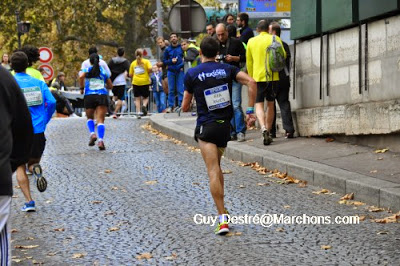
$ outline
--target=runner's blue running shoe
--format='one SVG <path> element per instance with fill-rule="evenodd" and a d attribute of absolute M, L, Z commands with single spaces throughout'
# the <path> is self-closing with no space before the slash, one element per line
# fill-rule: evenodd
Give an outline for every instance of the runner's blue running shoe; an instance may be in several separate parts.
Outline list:
<path fill-rule="evenodd" d="M 34 212 L 36 211 L 35 207 L 35 203 L 34 201 L 30 201 L 30 202 L 24 204 L 24 205 L 21 209 L 21 211 L 26 212 Z"/>

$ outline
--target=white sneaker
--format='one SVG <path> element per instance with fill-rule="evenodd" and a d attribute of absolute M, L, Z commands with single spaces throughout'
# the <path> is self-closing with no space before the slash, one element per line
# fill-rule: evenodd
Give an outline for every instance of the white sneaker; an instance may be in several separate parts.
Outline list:
<path fill-rule="evenodd" d="M 240 131 L 237 135 L 237 141 L 240 142 L 244 142 L 245 140 L 245 134 L 241 132 Z"/>

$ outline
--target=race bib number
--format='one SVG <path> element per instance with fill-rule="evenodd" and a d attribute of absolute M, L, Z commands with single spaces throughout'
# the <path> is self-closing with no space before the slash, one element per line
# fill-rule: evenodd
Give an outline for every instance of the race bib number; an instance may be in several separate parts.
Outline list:
<path fill-rule="evenodd" d="M 92 79 L 89 79 L 89 86 L 91 90 L 100 90 L 104 89 L 104 81 L 99 79 L 94 78 L 90 78 Z"/>
<path fill-rule="evenodd" d="M 43 102 L 43 96 L 41 91 L 39 87 L 32 87 L 30 88 L 25 88 L 23 89 L 23 93 L 25 97 L 28 107 L 41 105 Z"/>
<path fill-rule="evenodd" d="M 144 68 L 140 66 L 136 66 L 134 69 L 135 76 L 136 75 L 144 74 L 145 72 Z"/>
<path fill-rule="evenodd" d="M 204 93 L 205 98 L 208 109 L 211 111 L 224 108 L 230 105 L 231 105 L 230 95 L 229 91 L 228 84 L 224 84 L 224 85 L 219 86 L 205 90 Z"/>

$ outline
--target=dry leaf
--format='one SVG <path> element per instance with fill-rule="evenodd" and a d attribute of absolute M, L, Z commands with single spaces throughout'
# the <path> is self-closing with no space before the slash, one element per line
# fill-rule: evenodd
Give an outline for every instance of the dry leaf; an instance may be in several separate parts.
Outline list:
<path fill-rule="evenodd" d="M 140 260 L 143 259 L 151 259 L 153 256 L 149 253 L 145 253 L 141 254 L 137 256 L 136 255 L 136 259 Z"/>
<path fill-rule="evenodd" d="M 146 181 L 145 184 L 148 185 L 152 185 L 157 184 L 157 180 L 153 180 L 151 181 Z"/>
<path fill-rule="evenodd" d="M 376 235 L 386 235 L 390 233 L 387 231 L 380 231 L 376 233 L 378 234 Z"/>
<path fill-rule="evenodd" d="M 384 158 L 381 157 L 377 158 L 377 160 L 384 160 L 382 159 Z"/>
<path fill-rule="evenodd" d="M 54 230 L 54 231 L 61 232 L 65 231 L 65 229 L 63 228 L 57 228 L 55 229 Z"/>
<path fill-rule="evenodd" d="M 18 245 L 13 248 L 17 249 L 31 249 L 39 247 L 39 245 Z"/>
<path fill-rule="evenodd" d="M 267 183 L 257 183 L 257 186 L 269 186 L 269 184 Z"/>
<path fill-rule="evenodd" d="M 16 189 L 18 189 L 22 188 L 18 185 L 13 187 Z"/>
<path fill-rule="evenodd" d="M 194 185 L 200 186 L 200 183 L 196 182 L 191 183 Z"/>
<path fill-rule="evenodd" d="M 370 173 L 377 173 L 379 171 L 375 170 L 371 170 Z"/>
<path fill-rule="evenodd" d="M 54 256 L 59 252 L 49 252 L 51 253 L 47 253 L 47 256 Z"/>
<path fill-rule="evenodd" d="M 330 245 L 322 245 L 321 248 L 323 250 L 328 250 L 332 248 Z"/>
<path fill-rule="evenodd" d="M 354 193 L 350 193 L 348 194 L 347 194 L 340 198 L 340 200 L 353 200 L 354 198 Z"/>
<path fill-rule="evenodd" d="M 326 138 L 325 141 L 328 142 L 333 142 L 336 140 L 332 138 Z"/>
<path fill-rule="evenodd" d="M 164 258 L 167 260 L 173 260 L 177 258 L 177 254 L 173 253 L 171 254 L 173 255 Z"/>
<path fill-rule="evenodd" d="M 383 149 L 379 150 L 380 149 L 376 150 L 375 149 L 375 153 L 384 153 L 390 150 L 387 148 Z"/>
<path fill-rule="evenodd" d="M 225 235 L 225 236 L 229 237 L 234 236 L 239 236 L 243 234 L 240 232 L 230 232 Z"/>
<path fill-rule="evenodd" d="M 359 221 L 363 221 L 367 218 L 366 217 L 365 215 L 361 215 L 360 217 L 359 215 Z"/>
<path fill-rule="evenodd" d="M 245 186 L 244 185 L 240 185 L 239 188 L 245 188 Z"/>
<path fill-rule="evenodd" d="M 322 194 L 327 194 L 331 192 L 327 189 L 323 189 L 319 191 L 315 191 L 311 193 L 319 195 Z"/>
<path fill-rule="evenodd" d="M 298 187 L 303 188 L 305 188 L 307 185 L 307 183 L 303 182 L 301 183 L 299 183 Z"/>
<path fill-rule="evenodd" d="M 287 209 L 292 207 L 289 205 L 285 205 L 284 208 Z"/>
<path fill-rule="evenodd" d="M 19 231 L 17 229 L 13 229 L 12 228 L 11 233 L 17 233 Z"/>
<path fill-rule="evenodd" d="M 239 166 L 244 167 L 252 165 L 252 163 L 245 163 L 241 162 L 240 161 Z"/>
<path fill-rule="evenodd" d="M 34 240 L 36 238 L 30 237 L 28 237 L 24 239 L 28 240 Z"/>
<path fill-rule="evenodd" d="M 364 203 L 359 201 L 345 200 L 341 200 L 337 203 L 342 204 L 348 205 L 361 206 L 366 204 Z"/>
<path fill-rule="evenodd" d="M 79 258 L 82 258 L 86 255 L 82 253 L 77 253 L 73 254 L 73 257 L 71 257 L 75 259 Z"/>
<path fill-rule="evenodd" d="M 115 231 L 119 231 L 121 229 L 118 227 L 112 227 L 107 230 L 111 232 Z"/>
<path fill-rule="evenodd" d="M 230 174 L 233 172 L 230 170 L 223 170 L 222 173 L 225 174 Z"/>
<path fill-rule="evenodd" d="M 12 262 L 19 263 L 23 261 L 23 259 L 20 259 L 14 258 L 13 257 Z"/>
<path fill-rule="evenodd" d="M 105 216 L 109 215 L 113 215 L 117 214 L 113 211 L 109 211 L 104 213 Z"/>
<path fill-rule="evenodd" d="M 115 186 L 111 187 L 111 190 L 118 190 L 119 188 Z"/>
<path fill-rule="evenodd" d="M 104 173 L 111 173 L 112 171 L 108 169 L 104 170 Z"/>
<path fill-rule="evenodd" d="M 374 219 L 374 222 L 379 223 L 396 223 L 400 218 L 400 212 L 398 213 L 397 213 L 393 215 L 386 217 L 382 219 Z"/>
<path fill-rule="evenodd" d="M 93 204 L 98 204 L 102 203 L 102 201 L 96 200 L 91 202 Z"/>
<path fill-rule="evenodd" d="M 368 208 L 369 212 L 378 212 L 383 211 L 386 209 L 373 206 L 371 206 Z"/>
<path fill-rule="evenodd" d="M 285 231 L 284 228 L 279 227 L 275 230 L 278 232 L 284 232 Z"/>

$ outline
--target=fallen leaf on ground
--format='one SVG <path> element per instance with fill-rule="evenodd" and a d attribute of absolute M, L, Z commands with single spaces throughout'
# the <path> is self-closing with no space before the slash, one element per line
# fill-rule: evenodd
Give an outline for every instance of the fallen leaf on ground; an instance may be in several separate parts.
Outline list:
<path fill-rule="evenodd" d="M 379 171 L 375 170 L 371 170 L 370 173 L 377 173 Z"/>
<path fill-rule="evenodd" d="M 354 193 L 349 193 L 340 198 L 340 200 L 353 200 L 354 198 Z"/>
<path fill-rule="evenodd" d="M 54 256 L 59 252 L 49 252 L 51 253 L 47 253 L 47 256 Z"/>
<path fill-rule="evenodd" d="M 111 173 L 112 171 L 108 169 L 104 170 L 104 173 Z"/>
<path fill-rule="evenodd" d="M 233 172 L 230 170 L 223 170 L 222 173 L 225 174 L 230 174 Z"/>
<path fill-rule="evenodd" d="M 118 227 L 112 227 L 107 230 L 111 232 L 115 231 L 119 231 L 121 229 Z"/>
<path fill-rule="evenodd" d="M 12 198 L 18 198 L 18 196 L 17 195 L 13 195 Z"/>
<path fill-rule="evenodd" d="M 377 160 L 384 160 L 382 159 L 384 158 L 381 157 L 377 158 Z"/>
<path fill-rule="evenodd" d="M 267 183 L 257 183 L 257 186 L 269 186 L 269 184 Z"/>
<path fill-rule="evenodd" d="M 78 258 L 82 258 L 86 255 L 82 253 L 76 253 L 72 255 L 74 256 L 71 258 L 76 258 L 74 259 Z"/>
<path fill-rule="evenodd" d="M 57 228 L 55 229 L 54 230 L 54 231 L 61 232 L 65 231 L 65 229 L 63 228 Z"/>
<path fill-rule="evenodd" d="M 201 184 L 197 182 L 194 182 L 191 184 L 199 186 Z"/>
<path fill-rule="evenodd" d="M 366 217 L 365 215 L 361 215 L 360 217 L 359 215 L 359 221 L 365 221 Z"/>
<path fill-rule="evenodd" d="M 341 200 L 337 203 L 341 204 L 350 205 L 358 206 L 367 205 L 364 203 L 359 201 L 345 200 Z"/>
<path fill-rule="evenodd" d="M 284 232 L 285 231 L 284 228 L 279 227 L 275 230 L 278 232 Z"/>
<path fill-rule="evenodd" d="M 328 245 L 322 245 L 321 248 L 323 250 L 328 250 L 332 248 L 332 246 Z"/>
<path fill-rule="evenodd" d="M 173 255 L 164 258 L 167 260 L 173 260 L 177 258 L 177 254 L 173 253 L 171 254 Z"/>
<path fill-rule="evenodd" d="M 245 186 L 244 185 L 240 185 L 239 188 L 245 188 Z"/>
<path fill-rule="evenodd" d="M 307 183 L 303 182 L 301 183 L 299 183 L 298 187 L 303 188 L 307 186 Z"/>
<path fill-rule="evenodd" d="M 23 261 L 24 259 L 13 258 L 12 261 L 12 262 L 19 263 Z"/>
<path fill-rule="evenodd" d="M 284 207 L 285 209 L 290 208 L 292 207 L 289 205 L 285 205 Z"/>
<path fill-rule="evenodd" d="M 17 249 L 31 249 L 39 247 L 39 245 L 18 245 L 13 248 Z"/>
<path fill-rule="evenodd" d="M 32 263 L 35 265 L 40 264 L 38 265 L 43 265 L 43 262 L 35 261 L 37 260 L 32 260 Z"/>
<path fill-rule="evenodd" d="M 158 181 L 157 180 L 154 180 L 150 181 L 146 181 L 145 184 L 148 185 L 152 185 L 157 184 Z"/>
<path fill-rule="evenodd" d="M 113 215 L 117 214 L 113 211 L 109 211 L 104 213 L 105 216 L 109 215 Z"/>
<path fill-rule="evenodd" d="M 93 204 L 98 204 L 102 203 L 102 201 L 96 200 L 91 202 Z"/>
<path fill-rule="evenodd" d="M 328 142 L 333 142 L 336 140 L 332 138 L 326 138 L 325 141 Z"/>
<path fill-rule="evenodd" d="M 331 192 L 327 189 L 323 189 L 319 191 L 315 191 L 311 193 L 319 195 L 322 194 L 327 194 Z"/>
<path fill-rule="evenodd" d="M 110 189 L 113 190 L 118 190 L 119 188 L 115 186 L 114 186 Z"/>
<path fill-rule="evenodd" d="M 383 211 L 386 209 L 373 206 L 370 206 L 368 209 L 369 212 L 378 212 Z"/>
<path fill-rule="evenodd" d="M 374 150 L 376 151 L 374 152 L 378 154 L 379 153 L 384 153 L 390 150 L 387 148 L 383 149 Z"/>
<path fill-rule="evenodd" d="M 239 166 L 244 167 L 252 165 L 252 163 L 245 163 L 241 162 L 240 161 Z"/>
<path fill-rule="evenodd" d="M 53 202 L 51 200 L 47 200 L 46 203 L 48 204 Z"/>
<path fill-rule="evenodd" d="M 149 253 L 145 253 L 141 254 L 137 256 L 136 255 L 136 259 L 140 260 L 143 259 L 151 259 L 153 256 Z"/>
<path fill-rule="evenodd" d="M 390 233 L 387 231 L 380 231 L 376 233 L 378 234 L 376 235 L 386 235 Z"/>
<path fill-rule="evenodd" d="M 225 236 L 229 237 L 234 236 L 238 236 L 242 235 L 242 232 L 230 232 L 225 235 Z"/>
<path fill-rule="evenodd" d="M 16 189 L 18 189 L 22 188 L 18 185 L 13 187 Z"/>
<path fill-rule="evenodd" d="M 393 215 L 386 217 L 382 219 L 374 219 L 374 222 L 379 223 L 396 223 L 400 218 L 400 212 L 398 213 L 397 213 Z"/>
<path fill-rule="evenodd" d="M 28 240 L 34 240 L 36 238 L 30 237 L 28 237 L 24 239 Z"/>
<path fill-rule="evenodd" d="M 13 229 L 12 228 L 11 233 L 17 233 L 19 231 L 17 229 Z"/>

